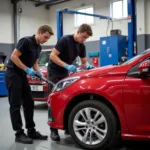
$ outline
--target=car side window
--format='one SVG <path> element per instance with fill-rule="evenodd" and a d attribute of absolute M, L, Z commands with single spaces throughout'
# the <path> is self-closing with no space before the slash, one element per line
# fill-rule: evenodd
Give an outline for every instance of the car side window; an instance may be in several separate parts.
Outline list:
<path fill-rule="evenodd" d="M 49 56 L 51 52 L 49 51 L 45 52 L 42 52 L 40 53 L 39 62 L 38 61 L 39 65 L 43 66 L 46 66 L 49 60 Z"/>
<path fill-rule="evenodd" d="M 137 64 L 133 67 L 127 72 L 127 76 L 138 78 L 140 78 L 141 77 L 139 71 L 139 65 L 143 62 L 147 60 L 150 60 L 150 57 L 147 58 Z M 150 75 L 150 72 L 149 73 Z"/>

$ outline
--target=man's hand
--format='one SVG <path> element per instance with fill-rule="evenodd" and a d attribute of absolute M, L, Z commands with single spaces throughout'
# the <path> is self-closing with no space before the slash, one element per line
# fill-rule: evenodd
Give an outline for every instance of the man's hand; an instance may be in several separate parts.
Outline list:
<path fill-rule="evenodd" d="M 40 71 L 36 72 L 37 74 L 38 75 L 42 77 L 44 77 L 43 73 Z"/>
<path fill-rule="evenodd" d="M 90 69 L 95 68 L 93 65 L 89 64 L 87 64 L 86 67 L 86 69 Z"/>
<path fill-rule="evenodd" d="M 36 72 L 34 70 L 30 68 L 26 68 L 25 72 L 30 76 L 35 76 Z"/>
<path fill-rule="evenodd" d="M 76 72 L 77 71 L 76 66 L 72 65 L 68 65 L 68 63 L 65 67 L 65 69 L 67 69 L 69 71 Z"/>

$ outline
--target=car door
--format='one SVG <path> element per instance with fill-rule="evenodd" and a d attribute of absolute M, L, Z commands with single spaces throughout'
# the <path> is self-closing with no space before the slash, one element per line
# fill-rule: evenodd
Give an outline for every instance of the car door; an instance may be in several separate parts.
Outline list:
<path fill-rule="evenodd" d="M 125 111 L 127 120 L 128 127 L 131 133 L 133 134 L 146 135 L 150 135 L 150 77 L 141 78 L 140 74 L 139 76 L 139 72 L 138 68 L 141 63 L 140 61 L 140 63 L 131 68 L 128 72 L 124 82 L 123 96 L 124 104 Z M 142 63 L 144 61 L 143 59 Z M 147 59 L 149 59 L 148 57 Z"/>

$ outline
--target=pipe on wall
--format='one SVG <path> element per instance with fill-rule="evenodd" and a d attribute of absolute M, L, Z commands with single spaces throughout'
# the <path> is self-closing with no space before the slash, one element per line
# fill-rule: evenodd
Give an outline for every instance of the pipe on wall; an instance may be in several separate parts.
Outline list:
<path fill-rule="evenodd" d="M 14 31 L 14 48 L 16 46 L 17 42 L 17 4 L 18 0 L 12 0 L 13 8 L 13 21 L 14 27 L 13 25 Z"/>

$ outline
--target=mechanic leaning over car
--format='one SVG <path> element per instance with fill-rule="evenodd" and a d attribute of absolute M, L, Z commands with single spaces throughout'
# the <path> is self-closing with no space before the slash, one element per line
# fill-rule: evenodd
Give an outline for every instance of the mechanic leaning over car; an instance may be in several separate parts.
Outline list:
<path fill-rule="evenodd" d="M 62 79 L 68 76 L 68 71 L 75 72 L 76 72 L 76 66 L 72 64 L 78 55 L 81 59 L 82 66 L 86 68 L 86 69 L 90 69 L 94 67 L 93 66 L 89 64 L 86 57 L 86 53 L 85 46 L 83 43 L 84 42 L 93 34 L 92 31 L 91 26 L 87 24 L 81 24 L 76 33 L 72 35 L 66 35 L 60 38 L 52 51 L 50 55 L 50 59 L 48 65 L 48 74 L 49 80 L 53 82 L 54 83 L 56 83 Z M 51 133 L 51 139 L 55 141 L 59 141 L 60 139 L 57 129 L 50 127 Z M 68 132 L 66 129 L 65 133 L 68 134 Z"/>
<path fill-rule="evenodd" d="M 49 137 L 47 135 L 43 135 L 35 129 L 35 124 L 33 119 L 34 113 L 34 102 L 32 96 L 30 86 L 27 77 L 27 75 L 32 76 L 34 76 L 36 73 L 43 76 L 39 69 L 38 62 L 39 55 L 41 51 L 41 46 L 40 44 L 47 42 L 50 38 L 54 34 L 50 26 L 46 25 L 42 25 L 44 26 L 39 27 L 37 34 L 30 36 L 21 38 L 17 44 L 11 56 L 7 65 L 7 69 L 5 75 L 6 86 L 8 89 L 9 96 L 8 96 L 10 107 L 10 114 L 13 130 L 16 132 L 15 137 L 16 135 L 15 141 L 21 143 L 27 144 L 31 144 L 33 143 L 33 139 L 45 140 Z M 25 134 L 23 129 L 22 128 L 23 125 L 22 122 L 20 111 L 21 106 L 22 104 L 24 114 L 27 132 L 27 134 Z"/>

